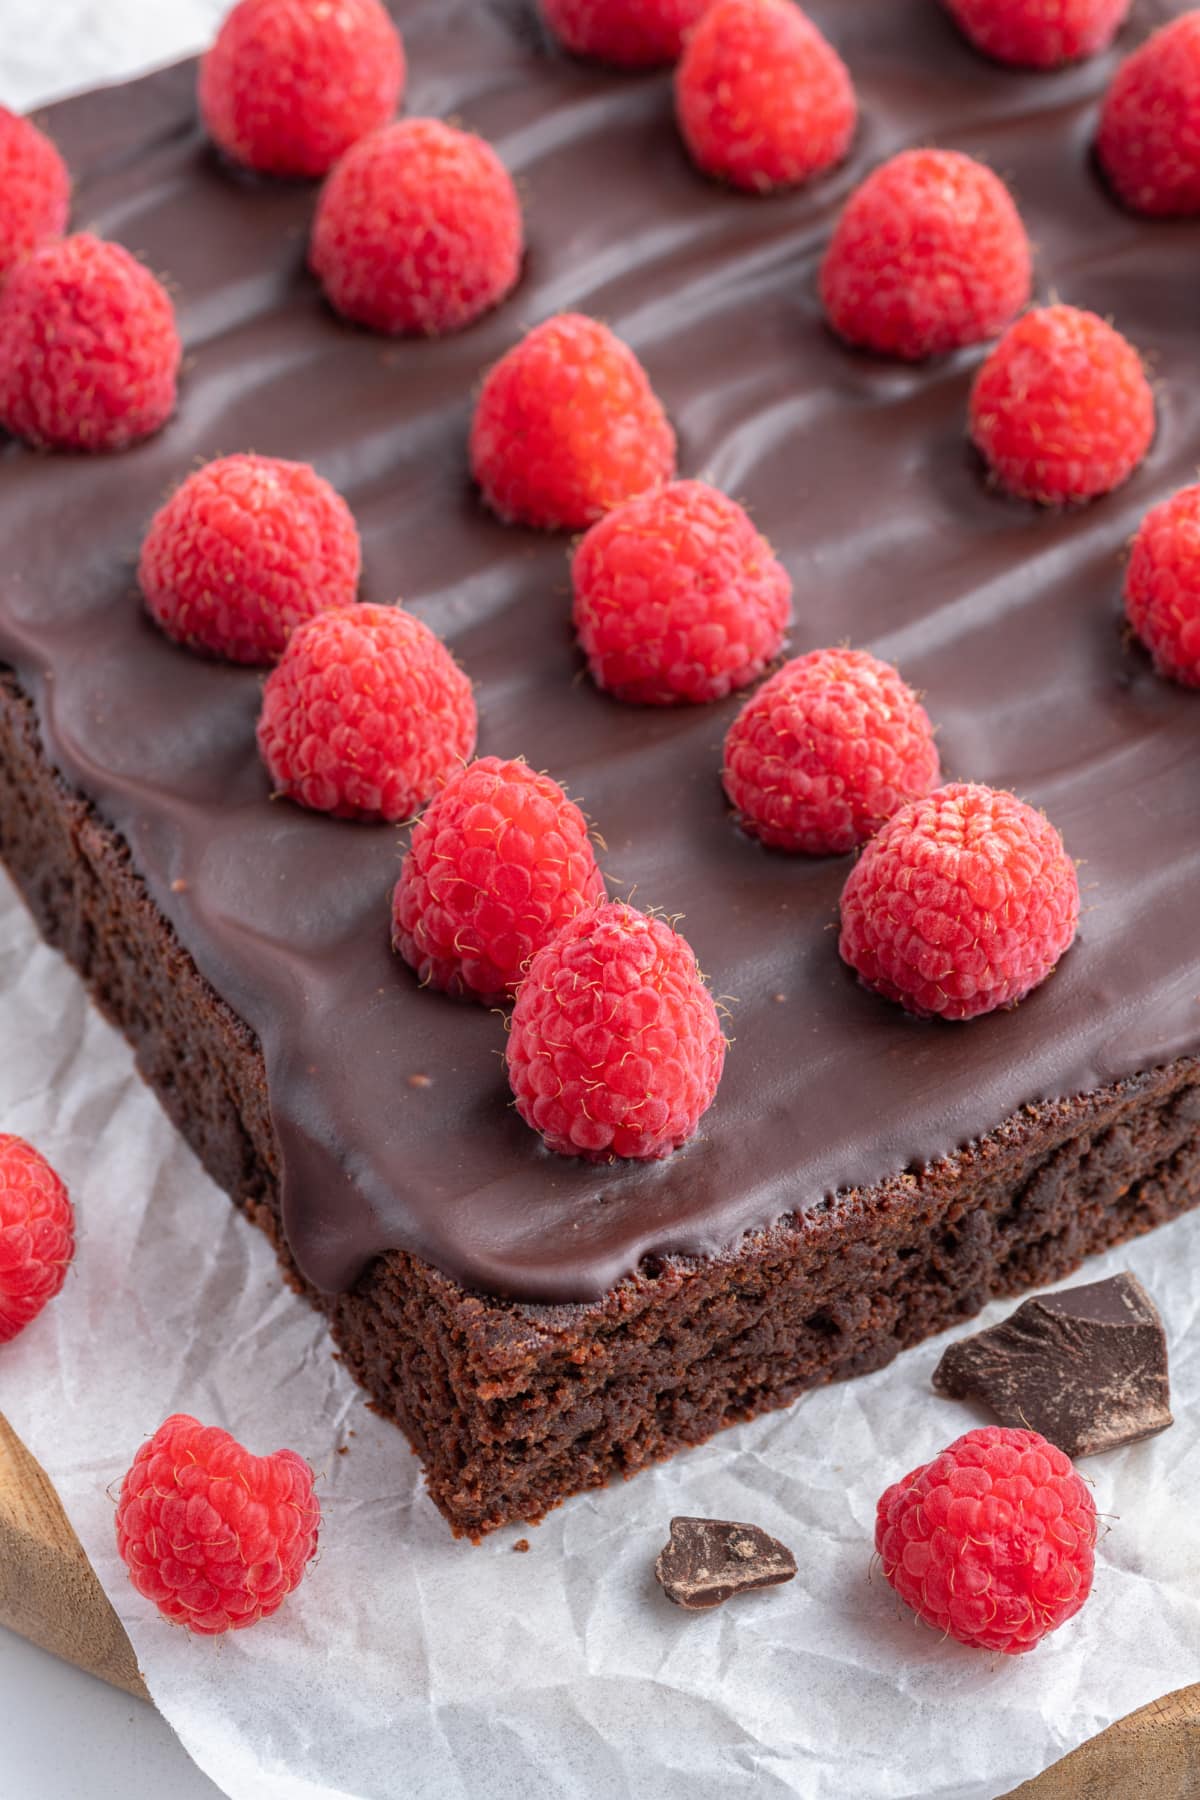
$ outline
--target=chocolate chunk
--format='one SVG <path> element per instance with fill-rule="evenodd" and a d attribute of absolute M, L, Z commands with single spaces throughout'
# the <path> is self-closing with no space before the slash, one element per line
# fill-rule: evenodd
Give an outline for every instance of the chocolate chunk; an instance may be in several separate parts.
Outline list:
<path fill-rule="evenodd" d="M 685 1517 L 671 1519 L 670 1540 L 657 1559 L 654 1572 L 668 1599 L 687 1610 L 699 1610 L 719 1606 L 736 1594 L 789 1581 L 796 1575 L 796 1561 L 790 1550 L 756 1526 L 728 1521 Z"/>
<path fill-rule="evenodd" d="M 1004 1425 L 1033 1428 L 1073 1458 L 1099 1453 L 1154 1435 L 1171 1425 L 1166 1339 L 1159 1313 L 1137 1278 L 1125 1271 L 1113 1278 L 1026 1300 L 1006 1321 L 948 1348 L 933 1375 L 933 1388 L 951 1398 L 973 1397 L 987 1405 Z"/>

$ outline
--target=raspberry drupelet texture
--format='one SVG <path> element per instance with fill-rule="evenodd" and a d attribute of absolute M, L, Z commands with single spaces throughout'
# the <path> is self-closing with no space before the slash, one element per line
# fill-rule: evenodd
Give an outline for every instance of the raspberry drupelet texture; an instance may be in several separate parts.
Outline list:
<path fill-rule="evenodd" d="M 473 751 L 478 720 L 471 685 L 444 645 L 421 620 L 400 608 L 363 603 L 322 611 L 297 628 L 264 686 L 257 745 L 278 792 L 307 807 L 339 817 L 399 822 L 410 818 Z"/>
<path fill-rule="evenodd" d="M 1147 513 L 1134 539 L 1124 586 L 1124 605 L 1131 626 L 1151 654 L 1158 672 L 1188 687 L 1200 688 L 1200 484 L 1184 488 Z"/>
<path fill-rule="evenodd" d="M 117 1547 L 135 1588 L 169 1620 L 203 1636 L 246 1628 L 274 1613 L 299 1584 L 317 1548 L 320 1509 L 309 1464 L 291 1449 L 254 1456 L 222 1428 L 202 1426 L 193 1416 L 178 1414 L 169 1417 L 138 1451 L 122 1485 L 116 1512 Z"/>
<path fill-rule="evenodd" d="M 43 244 L 15 267 L 0 291 L 0 422 L 9 432 L 41 448 L 108 452 L 121 449 L 160 430 L 174 410 L 181 349 L 171 300 L 158 280 L 122 247 L 82 233 Z"/>
<path fill-rule="evenodd" d="M 1121 334 L 1095 314 L 1062 304 L 1029 311 L 1010 328 L 979 369 L 970 397 L 970 434 L 999 485 L 1013 496 L 1047 505 L 1086 501 L 1119 487 L 1145 457 L 1155 433 L 1154 395 L 1138 353 Z"/>
<path fill-rule="evenodd" d="M 918 1016 L 965 1020 L 1020 1001 L 1050 975 L 1076 936 L 1080 902 L 1077 872 L 1056 829 L 1044 815 L 1008 792 L 976 784 L 949 784 L 901 809 L 867 845 L 842 890 L 839 950 L 864 984 Z"/>
<path fill-rule="evenodd" d="M 65 165 L 54 143 L 28 119 L 0 106 L 0 281 L 19 259 L 45 241 L 62 235 L 68 219 L 70 200 L 70 179 Z"/>
<path fill-rule="evenodd" d="M 603 900 L 605 891 L 583 814 L 553 779 L 521 762 L 486 756 L 450 777 L 416 825 L 393 897 L 393 946 L 425 984 L 492 1005 L 512 997 L 532 958 L 572 917 Z"/>
<path fill-rule="evenodd" d="M 598 1161 L 617 1157 L 650 1160 L 663 1158 L 688 1140 L 716 1094 L 727 1049 L 716 1008 L 688 943 L 661 918 L 647 916 L 619 901 L 578 914 L 535 956 L 517 994 L 507 1044 L 508 1073 L 518 1112 L 555 1153 Z"/>
<path fill-rule="evenodd" d="M 620 67 L 650 67 L 674 62 L 680 54 L 687 34 L 712 0 L 540 0 L 542 14 L 549 28 L 569 52 Z"/>
<path fill-rule="evenodd" d="M 1112 187 L 1129 208 L 1141 213 L 1160 216 L 1200 214 L 1200 10 L 1191 10 L 1156 32 L 1119 67 L 1112 81 L 1102 109 L 1097 144 L 1098 156 Z"/>
<path fill-rule="evenodd" d="M 310 249 L 310 263 L 337 313 L 381 333 L 433 336 L 458 331 L 501 301 L 515 286 L 520 270 L 523 242 L 522 212 L 512 179 L 491 146 L 479 137 L 432 119 L 411 119 L 373 133 L 349 150 L 331 173 L 320 195 Z"/>
<path fill-rule="evenodd" d="M 393 117 L 403 93 L 406 69 L 402 40 L 379 0 L 242 0 L 229 12 L 199 71 L 199 101 L 205 125 L 218 146 L 233 160 L 262 174 L 309 179 L 325 174 L 352 144 Z"/>
<path fill-rule="evenodd" d="M 582 314 L 559 314 L 533 329 L 487 373 L 477 405 L 469 438 L 472 471 L 488 505 L 503 520 L 549 530 L 585 528 L 620 502 L 669 480 L 675 468 L 675 435 L 637 357 L 608 327 Z"/>
<path fill-rule="evenodd" d="M 898 154 L 873 172 L 852 195 L 839 220 L 821 270 L 821 296 L 830 325 L 847 343 L 908 360 L 918 360 L 996 336 L 1029 301 L 1032 278 L 1031 251 L 1026 233 L 1011 195 L 994 173 L 967 155 L 945 150 L 915 150 Z"/>
<path fill-rule="evenodd" d="M 1006 64 L 1049 70 L 1097 54 L 1112 42 L 1129 12 L 1133 0 L 944 0 L 944 4 L 970 42 L 985 55 Z"/>
<path fill-rule="evenodd" d="M 887 1581 L 927 1625 L 969 1647 L 1011 1655 L 1025 1653 L 1079 1612 L 1091 1591 L 1098 1520 L 1092 1494 L 1065 1454 L 1034 1431 L 993 1426 L 968 1432 L 927 1464 L 921 1465 L 883 1492 L 877 1507 L 875 1542 Z"/>
<path fill-rule="evenodd" d="M 714 0 L 689 37 L 676 72 L 676 109 L 680 130 L 693 161 L 703 172 L 743 189 L 762 192 L 799 184 L 842 161 L 850 147 L 857 119 L 857 103 L 849 73 L 835 50 L 792 0 Z"/>
<path fill-rule="evenodd" d="M 280 656 L 294 627 L 324 608 L 354 602 L 362 559 L 357 528 L 345 500 L 308 465 L 253 455 L 237 455 L 215 460 L 191 475 L 155 515 L 144 540 L 139 565 L 139 583 L 149 611 L 169 637 L 187 646 L 239 664 L 266 664 Z"/>
<path fill-rule="evenodd" d="M 739 504 L 704 482 L 682 480 L 624 503 L 593 526 L 578 545 L 572 564 L 575 627 L 595 683 L 621 700 L 644 704 L 701 703 L 718 700 L 755 679 L 780 650 L 790 614 L 792 586 L 788 575 Z"/>
<path fill-rule="evenodd" d="M 0 1133 L 0 1344 L 14 1339 L 61 1289 L 74 1253 L 74 1213 L 64 1184 L 39 1151 L 16 1135 Z"/>
<path fill-rule="evenodd" d="M 744 830 L 770 847 L 816 855 L 845 853 L 871 836 L 905 804 L 929 793 L 939 779 L 939 760 L 929 717 L 914 692 L 890 665 L 863 651 L 824 648 L 796 658 L 777 671 L 748 701 L 729 729 L 725 743 L 723 781 Z"/>

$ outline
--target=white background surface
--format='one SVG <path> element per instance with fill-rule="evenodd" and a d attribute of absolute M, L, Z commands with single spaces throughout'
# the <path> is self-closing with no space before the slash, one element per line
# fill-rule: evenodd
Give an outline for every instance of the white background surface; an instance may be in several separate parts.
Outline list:
<path fill-rule="evenodd" d="M 742 1795 L 838 1800 L 990 1800 L 1123 1712 L 1195 1676 L 1200 1628 L 1200 1450 L 1187 1402 L 1200 1406 L 1200 1298 L 1188 1270 L 1200 1252 L 1200 1216 L 1185 1221 L 1088 1271 L 1133 1266 L 1161 1302 L 1171 1331 L 1181 1424 L 1161 1439 L 1088 1465 L 1102 1511 L 1121 1516 L 1101 1547 L 1097 1592 L 1080 1620 L 1019 1665 L 972 1655 L 916 1629 L 866 1575 L 873 1500 L 884 1483 L 976 1421 L 927 1392 L 941 1345 L 923 1346 L 886 1372 L 819 1394 L 622 1487 L 572 1502 L 531 1535 L 531 1555 L 511 1556 L 512 1531 L 476 1550 L 450 1544 L 393 1432 L 374 1421 L 331 1358 L 321 1325 L 279 1287 L 268 1248 L 215 1194 L 131 1071 L 129 1053 L 87 1007 L 75 979 L 36 938 L 0 879 L 0 1044 L 21 1044 L 21 1058 L 0 1057 L 0 1117 L 47 1149 L 80 1203 L 80 1253 L 64 1296 L 0 1363 L 0 1403 L 46 1463 L 135 1643 L 159 1702 L 225 1789 L 247 1799 L 492 1800 L 733 1800 Z M 326 1524 L 322 1558 L 280 1619 L 214 1646 L 165 1629 L 130 1589 L 114 1556 L 108 1487 L 145 1433 L 176 1406 L 225 1424 L 258 1450 L 289 1442 L 318 1467 Z M 190 1767 L 157 1715 L 9 1640 L 0 1643 L 0 1800 L 190 1800 L 216 1791 Z M 0 0 L 0 99 L 22 106 L 144 66 L 202 42 L 223 0 Z M 701 1621 L 673 1613 L 654 1592 L 648 1571 L 672 1510 L 755 1519 L 798 1548 L 802 1574 L 790 1587 Z M 325 1720 L 338 1720 L 341 1738 L 331 1757 Z"/>
<path fill-rule="evenodd" d="M 194 1765 L 167 1724 L 153 1708 L 113 1690 L 0 1629 L 0 1800 L 81 1800 L 84 1768 L 88 1800 L 215 1800 L 220 1792 Z M 203 46 L 227 0 L 4 0 L 0 13 L 0 103 L 24 111 L 65 93 L 128 74 Z"/>

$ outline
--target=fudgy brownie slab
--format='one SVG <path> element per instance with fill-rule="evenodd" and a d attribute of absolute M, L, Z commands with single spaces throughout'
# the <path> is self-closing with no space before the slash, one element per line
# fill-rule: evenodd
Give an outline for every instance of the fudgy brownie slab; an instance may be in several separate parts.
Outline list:
<path fill-rule="evenodd" d="M 218 164 L 196 124 L 191 67 L 57 107 L 48 122 L 78 177 L 77 219 L 120 238 L 171 277 L 190 356 L 179 416 L 157 440 L 116 459 L 3 457 L 0 655 L 11 665 L 0 842 L 45 929 L 82 968 L 212 1171 L 272 1233 L 288 1268 L 325 1310 L 353 1368 L 424 1453 L 434 1497 L 456 1529 L 476 1533 L 670 1451 L 824 1378 L 871 1366 L 998 1293 L 1066 1273 L 1083 1255 L 1200 1199 L 1200 956 L 1193 899 L 1200 866 L 1200 714 L 1120 637 L 1118 549 L 1148 504 L 1191 477 L 1197 408 L 1191 260 L 1200 228 L 1131 219 L 1095 177 L 1087 149 L 1111 57 L 1047 78 L 998 69 L 973 56 L 929 0 L 850 0 L 810 9 L 849 60 L 864 120 L 848 166 L 811 190 L 763 202 L 706 185 L 676 143 L 667 80 L 586 69 L 552 52 L 527 6 L 429 3 L 396 8 L 411 52 L 410 112 L 456 113 L 493 140 L 522 183 L 532 248 L 518 295 L 479 327 L 442 343 L 385 343 L 334 321 L 302 266 L 313 190 L 245 180 Z M 175 650 L 143 618 L 131 581 L 140 535 L 164 490 L 200 458 L 244 447 L 311 460 L 347 494 L 365 532 L 367 598 L 402 598 L 446 637 L 479 686 L 482 753 L 523 754 L 581 795 L 604 834 L 611 890 L 686 913 L 685 929 L 719 992 L 734 995 L 734 1049 L 702 1139 L 661 1167 L 592 1169 L 548 1156 L 507 1107 L 497 1018 L 422 992 L 387 951 L 387 895 L 400 860 L 397 836 L 273 806 L 252 743 L 259 679 Z M 795 649 L 851 639 L 896 660 L 938 718 L 946 773 L 1012 786 L 1047 807 L 1084 869 L 1084 930 L 1052 981 L 1013 1012 L 959 1028 L 917 1023 L 854 986 L 830 931 L 846 863 L 773 857 L 737 834 L 716 778 L 729 705 L 664 712 L 619 707 L 580 681 L 567 618 L 565 543 L 498 525 L 470 492 L 464 442 L 477 377 L 528 323 L 566 305 L 600 314 L 634 344 L 679 428 L 682 468 L 744 497 L 796 580 Z M 1039 288 L 1114 317 L 1163 377 L 1159 441 L 1132 484 L 1102 505 L 1061 517 L 991 494 L 964 438 L 972 355 L 914 370 L 847 353 L 822 328 L 812 272 L 844 194 L 880 156 L 913 141 L 941 141 L 985 157 L 1011 180 L 1039 251 Z M 1174 8 L 1141 5 L 1123 48 Z"/>

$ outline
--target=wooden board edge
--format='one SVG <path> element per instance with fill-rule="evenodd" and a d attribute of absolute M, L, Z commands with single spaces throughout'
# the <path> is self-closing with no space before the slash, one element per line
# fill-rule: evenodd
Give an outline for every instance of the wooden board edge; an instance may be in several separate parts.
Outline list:
<path fill-rule="evenodd" d="M 140 1699 L 149 1699 L 132 1645 L 90 1565 L 49 1480 L 0 1413 L 0 1624 L 65 1660 Z"/>

